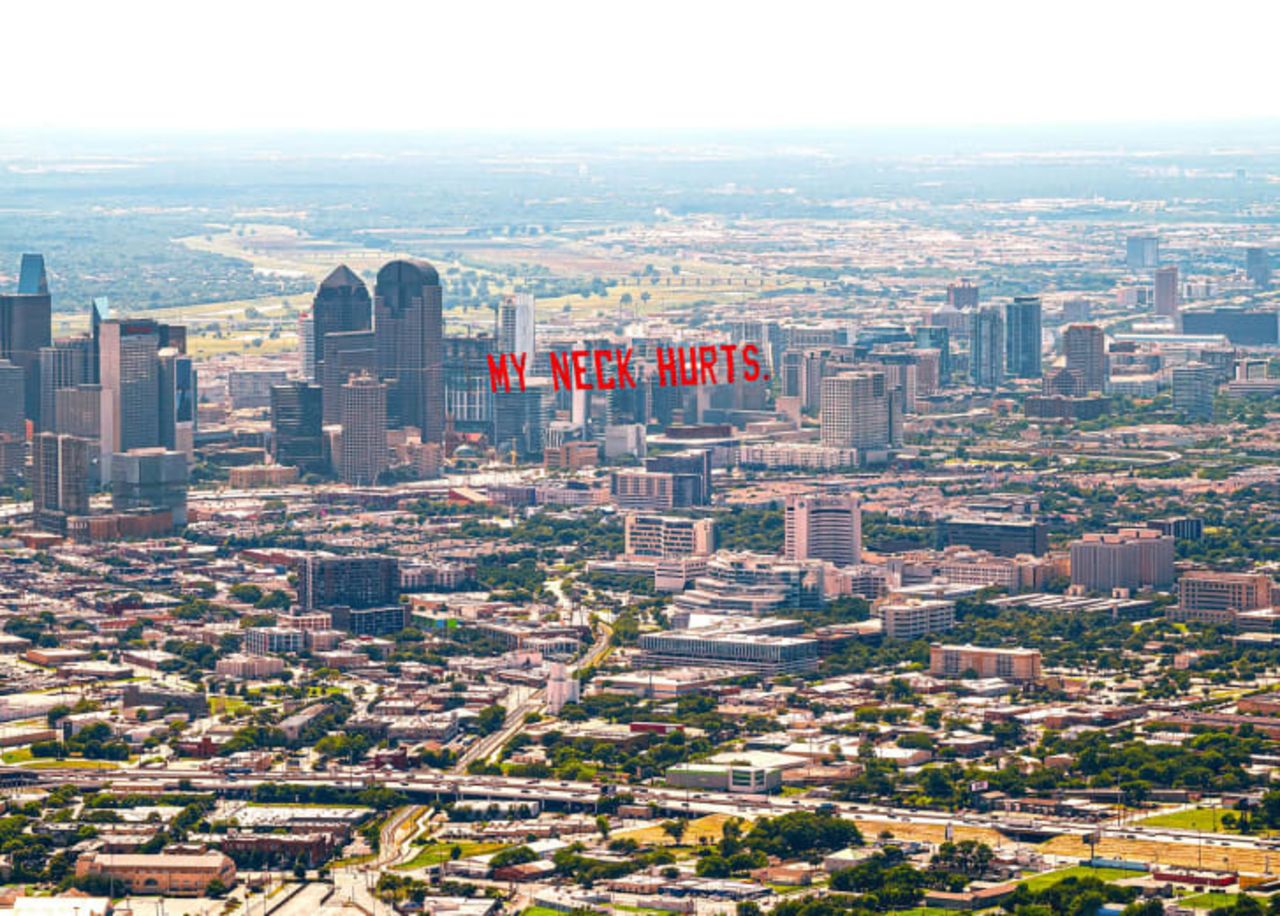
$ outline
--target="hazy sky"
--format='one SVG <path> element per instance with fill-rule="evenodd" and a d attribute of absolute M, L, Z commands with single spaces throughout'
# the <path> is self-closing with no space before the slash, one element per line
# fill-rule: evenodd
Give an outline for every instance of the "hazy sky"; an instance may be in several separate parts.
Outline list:
<path fill-rule="evenodd" d="M 0 127 L 94 128 L 317 129 L 745 128 L 1163 121 L 1280 117 L 1272 47 L 1280 20 L 1280 5 L 1271 0 L 1243 2 L 908 2 L 707 2 L 703 0 L 460 2 L 169 0 L 162 2 L 34 0 L 4 6 Z"/>

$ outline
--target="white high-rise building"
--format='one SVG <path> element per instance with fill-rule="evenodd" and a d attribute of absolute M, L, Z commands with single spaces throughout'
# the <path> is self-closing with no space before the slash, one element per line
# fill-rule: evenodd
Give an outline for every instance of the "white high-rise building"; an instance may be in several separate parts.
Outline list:
<path fill-rule="evenodd" d="M 849 566 L 861 562 L 861 515 L 859 500 L 853 495 L 806 494 L 789 496 L 786 503 L 785 516 L 785 557 L 790 560 L 822 559 L 840 566 Z"/>
<path fill-rule="evenodd" d="M 821 391 L 821 441 L 824 446 L 843 448 L 870 449 L 885 449 L 891 444 L 889 389 L 883 371 L 846 371 L 823 379 Z"/>
<path fill-rule="evenodd" d="M 536 344 L 536 313 L 534 296 L 529 293 L 517 293 L 505 298 L 499 306 L 496 331 L 498 353 L 526 353 L 527 365 L 531 367 Z"/>
<path fill-rule="evenodd" d="M 317 344 L 315 336 L 315 323 L 311 313 L 302 313 L 298 319 L 298 333 L 300 346 L 301 362 L 300 366 L 302 379 L 308 381 L 314 381 L 316 377 Z"/>
<path fill-rule="evenodd" d="M 578 702 L 580 698 L 580 686 L 578 680 L 570 676 L 564 663 L 557 662 L 551 664 L 549 677 L 546 690 L 546 703 L 549 714 L 558 715 L 565 705 Z"/>
<path fill-rule="evenodd" d="M 371 486 L 389 465 L 389 451 L 387 445 L 387 386 L 366 374 L 354 376 L 341 388 L 340 417 L 342 428 L 340 473 L 344 482 L 357 485 Z"/>

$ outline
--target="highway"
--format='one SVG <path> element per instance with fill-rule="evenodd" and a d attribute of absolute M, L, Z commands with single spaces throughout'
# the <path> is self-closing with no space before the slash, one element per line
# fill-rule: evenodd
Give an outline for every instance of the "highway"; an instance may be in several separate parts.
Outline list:
<path fill-rule="evenodd" d="M 682 789 L 644 785 L 620 787 L 642 805 L 653 805 L 663 813 L 692 816 L 721 814 L 755 819 L 826 806 L 843 816 L 884 824 L 891 832 L 895 822 L 901 824 L 982 828 L 1013 837 L 1030 827 L 1047 834 L 1170 843 L 1272 853 L 1280 850 L 1280 839 L 1202 833 L 1194 830 L 1127 824 L 1119 826 L 1053 817 L 1017 820 L 1004 813 L 959 813 L 917 810 L 808 797 L 745 797 L 728 793 L 687 791 Z M 435 798 L 459 798 L 534 802 L 590 810 L 599 802 L 600 786 L 591 783 L 501 776 L 480 776 L 432 771 L 404 774 L 367 770 L 362 781 L 401 791 L 420 801 Z M 176 789 L 176 776 L 160 770 L 126 769 L 90 772 L 74 768 L 38 770 L 41 784 L 97 785 L 114 782 L 151 783 Z M 280 783 L 279 774 L 228 780 L 219 776 L 190 778 L 192 789 L 240 795 L 260 784 Z M 286 781 L 303 784 L 350 785 L 348 779 L 338 780 L 328 774 L 291 774 Z M 1081 841 L 1081 855 L 1087 854 L 1087 846 Z M 0 773 L 15 768 L 2 766 Z"/>

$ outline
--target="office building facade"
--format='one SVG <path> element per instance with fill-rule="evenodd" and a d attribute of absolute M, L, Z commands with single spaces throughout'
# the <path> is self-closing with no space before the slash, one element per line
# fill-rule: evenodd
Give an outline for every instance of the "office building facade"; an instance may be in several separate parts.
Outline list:
<path fill-rule="evenodd" d="M 321 387 L 304 381 L 294 381 L 271 388 L 272 457 L 277 464 L 295 467 L 302 473 L 323 473 L 325 469 L 323 434 L 323 400 Z"/>
<path fill-rule="evenodd" d="M 1020 296 L 1005 306 L 1006 371 L 1009 377 L 1026 379 L 1039 378 L 1042 373 L 1042 309 L 1040 297 Z"/>
<path fill-rule="evenodd" d="M 975 387 L 993 389 L 999 387 L 1005 379 L 1006 335 L 1004 316 L 999 308 L 988 306 L 977 310 L 972 315 L 970 333 L 970 380 Z"/>

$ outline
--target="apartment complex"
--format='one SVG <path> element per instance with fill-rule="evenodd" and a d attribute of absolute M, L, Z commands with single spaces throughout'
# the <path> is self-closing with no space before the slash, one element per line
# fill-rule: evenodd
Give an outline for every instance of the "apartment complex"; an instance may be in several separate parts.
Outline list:
<path fill-rule="evenodd" d="M 1155 530 L 1130 528 L 1106 533 L 1088 533 L 1070 545 L 1070 571 L 1072 584 L 1091 591 L 1106 592 L 1116 589 L 1166 588 L 1172 584 L 1174 577 L 1174 539 Z"/>
<path fill-rule="evenodd" d="M 906 600 L 886 602 L 873 608 L 873 614 L 882 621 L 882 633 L 885 638 L 908 640 L 919 639 L 931 634 L 951 630 L 955 624 L 955 602 L 939 599 L 906 599 Z"/>
<path fill-rule="evenodd" d="M 935 645 L 930 647 L 930 673 L 936 677 L 952 678 L 961 677 L 971 672 L 981 678 L 997 678 L 1014 681 L 1029 682 L 1038 680 L 1041 674 L 1041 654 L 1039 650 L 1018 648 L 987 648 L 968 645 Z"/>

